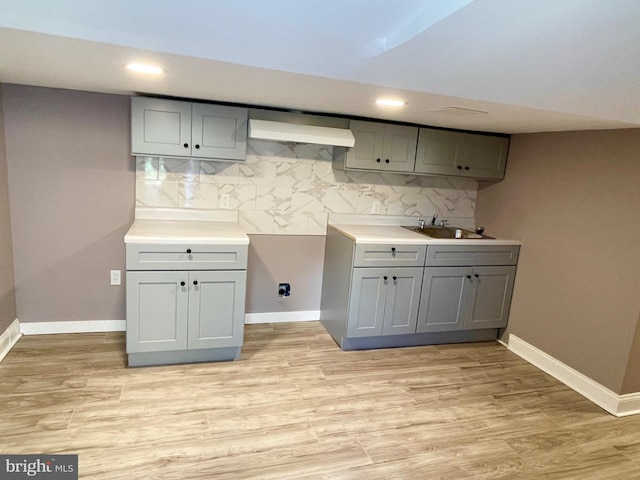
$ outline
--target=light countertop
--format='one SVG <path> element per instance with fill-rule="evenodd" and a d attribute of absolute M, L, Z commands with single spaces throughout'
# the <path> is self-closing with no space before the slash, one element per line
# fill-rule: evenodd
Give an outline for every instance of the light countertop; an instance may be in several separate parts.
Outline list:
<path fill-rule="evenodd" d="M 400 226 L 390 225 L 369 225 L 347 224 L 330 224 L 329 227 L 338 231 L 350 238 L 359 244 L 378 244 L 437 245 L 522 245 L 519 240 L 503 238 L 489 239 L 443 239 L 433 238 L 404 228 Z"/>
<path fill-rule="evenodd" d="M 238 245 L 249 244 L 249 237 L 239 226 L 237 222 L 195 220 L 136 219 L 125 236 L 125 243 L 168 244 L 191 243 L 196 244 L 233 244 Z"/>

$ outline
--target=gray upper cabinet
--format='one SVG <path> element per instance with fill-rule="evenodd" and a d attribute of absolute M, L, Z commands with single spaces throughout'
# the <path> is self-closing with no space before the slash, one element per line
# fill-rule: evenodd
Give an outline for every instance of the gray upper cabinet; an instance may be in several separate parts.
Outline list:
<path fill-rule="evenodd" d="M 451 176 L 462 176 L 483 179 L 502 179 L 504 175 L 509 143 L 509 139 L 505 137 L 475 134 L 425 128 L 420 128 L 415 165 L 415 173 Z"/>
<path fill-rule="evenodd" d="M 131 97 L 132 155 L 150 155 L 230 160 L 244 160 L 246 156 L 247 121 L 248 110 L 244 108 L 143 97 Z"/>
<path fill-rule="evenodd" d="M 398 172 L 412 172 L 414 168 L 416 146 L 418 135 L 418 128 L 414 127 L 376 122 L 357 121 L 350 121 L 350 128 L 355 138 L 355 146 L 349 149 L 346 154 L 345 168 L 352 169 L 380 170 Z"/>

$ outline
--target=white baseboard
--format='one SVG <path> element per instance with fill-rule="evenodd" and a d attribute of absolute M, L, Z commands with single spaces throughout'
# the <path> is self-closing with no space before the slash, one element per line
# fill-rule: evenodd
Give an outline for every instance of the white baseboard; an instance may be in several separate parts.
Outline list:
<path fill-rule="evenodd" d="M 552 376 L 608 412 L 618 417 L 636 414 L 640 414 L 640 392 L 626 395 L 619 395 L 574 369 L 514 335 L 510 333 L 507 347 L 511 351 L 538 368 Z"/>
<path fill-rule="evenodd" d="M 316 321 L 320 319 L 320 311 L 297 311 L 293 312 L 277 312 L 255 313 L 245 314 L 245 324 L 274 323 L 297 322 L 312 321 Z"/>
<path fill-rule="evenodd" d="M 9 352 L 17 342 L 22 335 L 20 331 L 20 323 L 18 319 L 15 319 L 9 326 L 0 336 L 0 363 L 4 359 Z"/>
<path fill-rule="evenodd" d="M 26 335 L 77 333 L 94 333 L 116 331 L 126 331 L 126 320 L 95 320 L 91 321 L 68 321 L 19 323 L 19 333 Z M 274 323 L 312 321 L 319 320 L 320 316 L 320 311 L 298 311 L 294 312 L 277 312 L 253 313 L 245 315 L 245 324 Z"/>
<path fill-rule="evenodd" d="M 126 331 L 126 320 L 90 320 L 88 321 L 67 321 L 45 322 L 32 322 L 26 323 L 24 322 L 20 324 L 20 331 L 26 335 L 51 334 L 74 333 L 94 333 L 118 331 Z"/>

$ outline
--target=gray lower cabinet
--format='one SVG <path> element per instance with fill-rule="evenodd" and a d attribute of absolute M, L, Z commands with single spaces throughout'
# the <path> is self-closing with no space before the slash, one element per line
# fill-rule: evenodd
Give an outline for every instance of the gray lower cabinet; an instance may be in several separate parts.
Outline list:
<path fill-rule="evenodd" d="M 349 235 L 330 225 L 326 236 L 321 306 L 321 323 L 343 350 L 362 349 L 495 340 L 499 330 L 507 325 L 519 249 L 519 245 L 487 243 L 471 245 L 465 242 L 445 245 L 383 244 L 358 243 Z"/>
<path fill-rule="evenodd" d="M 415 332 L 417 319 L 423 268 L 355 268 L 353 272 L 350 304 L 347 325 L 347 337 L 362 337 L 405 334 Z"/>
<path fill-rule="evenodd" d="M 438 332 L 506 327 L 510 307 L 516 268 L 515 266 L 474 266 L 472 267 L 426 267 L 424 271 L 423 286 L 417 332 Z"/>
<path fill-rule="evenodd" d="M 127 272 L 127 352 L 150 352 L 242 346 L 243 337 L 244 310 L 246 275 L 245 271 L 164 271 L 160 272 Z"/>
<path fill-rule="evenodd" d="M 239 357 L 243 341 L 245 303 L 247 247 L 243 245 L 195 245 L 127 244 L 126 300 L 127 322 L 126 346 L 130 366 L 226 360 L 233 360 Z"/>

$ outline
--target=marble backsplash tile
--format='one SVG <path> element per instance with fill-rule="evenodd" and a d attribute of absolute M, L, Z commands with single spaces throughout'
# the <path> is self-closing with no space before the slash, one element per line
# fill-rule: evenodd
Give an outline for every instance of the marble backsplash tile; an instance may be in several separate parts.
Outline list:
<path fill-rule="evenodd" d="M 140 207 L 189 208 L 204 210 L 221 209 L 220 196 L 229 195 L 229 208 L 238 210 L 240 221 L 249 234 L 325 235 L 329 214 L 373 214 L 375 204 L 381 215 L 408 216 L 428 219 L 434 214 L 461 224 L 473 224 L 478 184 L 475 180 L 365 172 L 342 171 L 332 169 L 332 147 L 319 145 L 293 144 L 256 140 L 249 140 L 246 162 L 205 161 L 152 157 L 136 157 L 136 205 Z"/>

